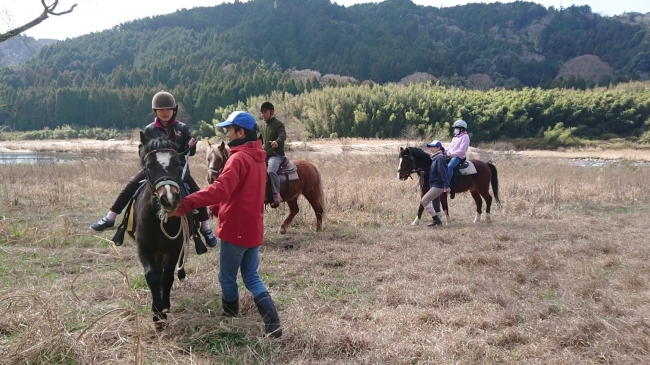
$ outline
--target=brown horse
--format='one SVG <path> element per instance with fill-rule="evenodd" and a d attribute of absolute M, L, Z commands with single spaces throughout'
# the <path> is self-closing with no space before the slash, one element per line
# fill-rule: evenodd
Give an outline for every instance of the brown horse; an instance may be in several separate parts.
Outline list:
<path fill-rule="evenodd" d="M 280 192 L 282 199 L 287 203 L 290 211 L 282 223 L 278 232 L 282 234 L 286 233 L 287 228 L 299 211 L 299 207 L 297 201 L 301 194 L 307 199 L 313 209 L 316 216 L 316 231 L 322 231 L 322 221 L 325 211 L 325 205 L 323 189 L 319 170 L 309 161 L 302 159 L 298 159 L 290 161 L 297 166 L 298 180 L 281 183 Z M 230 155 L 229 149 L 222 141 L 220 145 L 209 145 L 206 156 L 208 164 L 208 174 L 207 179 L 210 184 L 217 179 Z M 265 204 L 272 203 L 266 197 Z"/>
<path fill-rule="evenodd" d="M 482 205 L 482 197 L 486 203 L 486 221 L 491 223 L 490 212 L 491 204 L 493 199 L 489 192 L 490 183 L 498 206 L 502 207 L 498 195 L 498 180 L 496 167 L 491 163 L 487 163 L 480 160 L 472 159 L 471 161 L 475 166 L 477 171 L 476 174 L 459 176 L 455 192 L 470 192 L 476 204 L 476 215 L 474 221 L 475 223 L 481 221 Z M 407 180 L 414 172 L 420 176 L 420 197 L 424 196 L 429 189 L 429 176 L 428 172 L 431 165 L 431 155 L 419 148 L 413 147 L 400 148 L 397 175 L 400 180 Z M 442 208 L 446 215 L 448 224 L 451 221 L 448 208 L 447 193 L 443 193 L 440 197 Z M 419 224 L 424 208 L 419 204 L 417 216 L 411 225 Z"/>

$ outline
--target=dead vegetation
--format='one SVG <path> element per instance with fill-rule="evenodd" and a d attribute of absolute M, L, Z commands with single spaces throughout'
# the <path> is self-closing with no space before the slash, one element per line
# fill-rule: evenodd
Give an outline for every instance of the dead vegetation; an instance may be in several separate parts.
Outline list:
<path fill-rule="evenodd" d="M 556 156 L 529 158 L 507 154 L 493 154 L 499 173 L 502 210 L 493 210 L 493 224 L 472 224 L 474 204 L 469 194 L 461 194 L 451 202 L 452 224 L 435 229 L 411 225 L 417 206 L 416 180 L 400 181 L 395 177 L 397 147 L 369 154 L 354 153 L 356 143 L 339 141 L 342 150 L 336 154 L 310 150 L 309 145 L 291 150 L 292 156 L 310 159 L 322 172 L 327 203 L 324 232 L 315 233 L 312 213 L 306 201 L 300 200 L 301 211 L 285 236 L 275 233 L 287 209 L 267 210 L 260 271 L 276 302 L 285 332 L 280 340 L 265 339 L 252 298 L 242 287 L 242 317 L 230 321 L 219 316 L 218 250 L 188 258 L 188 280 L 174 284 L 169 328 L 157 333 L 151 325 L 150 298 L 132 240 L 117 249 L 105 241 L 113 232 L 93 236 L 86 227 L 105 213 L 117 193 L 138 167 L 131 154 L 106 153 L 78 163 L 57 165 L 0 165 L 0 272 L 3 278 L 0 293 L 0 357 L 3 363 L 96 364 L 433 364 L 479 363 L 564 364 L 588 363 L 633 364 L 650 362 L 650 308 L 647 301 L 650 249 L 646 244 L 650 167 L 624 163 L 593 167 L 573 166 Z M 191 160 L 193 175 L 203 185 L 205 164 L 198 155 Z"/>

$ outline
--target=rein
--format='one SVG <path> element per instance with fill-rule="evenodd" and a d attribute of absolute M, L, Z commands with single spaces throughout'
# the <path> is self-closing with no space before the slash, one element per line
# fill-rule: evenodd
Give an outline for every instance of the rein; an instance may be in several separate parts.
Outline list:
<path fill-rule="evenodd" d="M 160 217 L 160 228 L 163 233 L 168 239 L 173 240 L 179 237 L 182 231 L 183 235 L 183 243 L 181 247 L 181 250 L 177 264 L 177 269 L 179 270 L 183 269 L 187 259 L 187 254 L 189 251 L 190 233 L 189 224 L 186 216 L 184 214 L 181 218 L 181 226 L 179 230 L 175 236 L 172 236 L 167 233 L 164 227 L 164 223 L 167 223 L 168 219 L 168 213 L 162 211 L 159 213 Z"/>
<path fill-rule="evenodd" d="M 176 235 L 172 236 L 165 230 L 164 225 L 168 220 L 168 213 L 163 211 L 162 207 L 158 214 L 160 221 L 160 229 L 167 238 L 171 240 L 176 240 L 183 232 L 183 241 L 177 265 L 177 269 L 179 270 L 183 269 L 187 258 L 188 249 L 191 238 L 189 224 L 186 216 L 181 216 L 181 225 Z M 157 197 L 158 195 L 157 191 L 159 187 L 166 185 L 171 185 L 176 187 L 180 192 L 182 190 L 179 184 L 170 176 L 163 176 L 152 183 L 149 177 L 148 169 L 146 167 L 144 171 L 146 179 L 148 182 L 153 194 Z M 151 153 L 163 152 L 172 152 L 177 153 L 177 151 L 173 149 L 159 149 L 148 152 L 144 157 L 145 161 Z M 189 161 L 186 161 L 181 178 L 181 184 L 184 179 Z M 190 150 L 189 148 L 180 155 L 187 154 Z"/>

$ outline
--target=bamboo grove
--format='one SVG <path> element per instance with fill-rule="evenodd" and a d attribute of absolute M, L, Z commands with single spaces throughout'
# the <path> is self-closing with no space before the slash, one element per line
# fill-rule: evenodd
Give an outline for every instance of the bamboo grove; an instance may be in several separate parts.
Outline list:
<path fill-rule="evenodd" d="M 619 137 L 640 139 L 648 141 L 648 130 L 650 126 L 650 83 L 630 83 L 611 88 L 589 90 L 524 88 L 520 90 L 499 90 L 479 91 L 425 84 L 379 86 L 375 85 L 349 86 L 339 88 L 327 87 L 295 96 L 287 93 L 274 93 L 270 98 L 284 114 L 294 122 L 303 124 L 309 137 L 347 137 L 382 138 L 401 137 L 411 133 L 421 137 L 448 136 L 450 123 L 461 117 L 469 123 L 473 141 L 481 142 L 530 138 L 543 140 L 546 145 L 567 145 L 579 139 L 610 139 Z M 248 100 L 246 105 L 241 104 L 217 109 L 215 116 L 219 119 L 224 117 L 234 108 L 247 108 L 254 112 L 264 98 L 256 97 Z"/>

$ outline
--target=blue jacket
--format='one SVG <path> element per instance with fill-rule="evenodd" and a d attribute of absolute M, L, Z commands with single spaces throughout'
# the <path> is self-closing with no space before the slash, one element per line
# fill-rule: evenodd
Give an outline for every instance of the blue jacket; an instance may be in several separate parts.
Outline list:
<path fill-rule="evenodd" d="M 449 188 L 449 184 L 447 180 L 447 167 L 444 160 L 444 156 L 441 151 L 431 156 L 432 160 L 431 166 L 429 170 L 429 187 L 431 188 L 435 187 L 436 188 L 446 189 Z"/>

